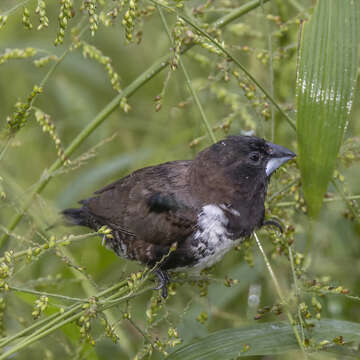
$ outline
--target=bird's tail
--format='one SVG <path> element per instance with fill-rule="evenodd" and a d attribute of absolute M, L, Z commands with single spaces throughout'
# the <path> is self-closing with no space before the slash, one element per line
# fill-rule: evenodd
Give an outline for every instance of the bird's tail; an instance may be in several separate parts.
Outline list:
<path fill-rule="evenodd" d="M 59 226 L 69 226 L 76 225 L 85 226 L 89 226 L 89 218 L 90 220 L 89 212 L 86 208 L 82 207 L 83 208 L 71 208 L 63 210 L 60 214 L 62 215 L 57 221 L 50 225 L 44 230 L 48 231 L 58 227 Z"/>
<path fill-rule="evenodd" d="M 83 207 L 81 208 L 72 208 L 66 209 L 61 212 L 64 217 L 66 226 L 67 225 L 72 225 L 89 226 L 89 215 L 87 210 Z"/>

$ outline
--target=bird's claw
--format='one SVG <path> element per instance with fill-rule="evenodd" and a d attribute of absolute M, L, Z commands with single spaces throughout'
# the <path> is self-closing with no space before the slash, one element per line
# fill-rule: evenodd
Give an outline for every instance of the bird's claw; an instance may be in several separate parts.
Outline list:
<path fill-rule="evenodd" d="M 268 220 L 267 220 L 263 222 L 263 226 L 274 226 L 278 228 L 281 234 L 283 233 L 283 229 L 281 224 L 275 219 L 270 219 Z"/>
<path fill-rule="evenodd" d="M 161 294 L 162 298 L 166 299 L 168 294 L 167 286 L 170 282 L 171 280 L 166 270 L 164 270 L 156 269 L 154 272 L 158 279 L 158 286 L 155 287 L 154 290 L 161 290 Z"/>

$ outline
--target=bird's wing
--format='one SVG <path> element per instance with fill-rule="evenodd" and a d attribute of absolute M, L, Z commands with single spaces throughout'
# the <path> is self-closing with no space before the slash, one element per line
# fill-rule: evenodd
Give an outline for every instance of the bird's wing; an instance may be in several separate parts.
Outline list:
<path fill-rule="evenodd" d="M 189 164 L 185 161 L 178 161 L 142 169 L 96 192 L 96 196 L 81 202 L 96 220 L 103 225 L 108 225 L 114 230 L 119 231 L 123 237 L 140 240 L 146 243 L 167 246 L 185 239 L 196 228 L 197 218 L 197 210 L 189 193 L 186 172 Z"/>

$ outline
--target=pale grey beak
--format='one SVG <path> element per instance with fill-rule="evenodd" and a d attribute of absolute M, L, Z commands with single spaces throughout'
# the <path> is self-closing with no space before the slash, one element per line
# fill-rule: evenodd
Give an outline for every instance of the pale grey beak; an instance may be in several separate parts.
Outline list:
<path fill-rule="evenodd" d="M 296 154 L 284 147 L 279 145 L 268 142 L 267 143 L 267 144 L 269 148 L 268 152 L 269 150 L 270 157 L 266 165 L 266 175 L 269 176 L 277 169 L 286 162 L 296 156 Z"/>

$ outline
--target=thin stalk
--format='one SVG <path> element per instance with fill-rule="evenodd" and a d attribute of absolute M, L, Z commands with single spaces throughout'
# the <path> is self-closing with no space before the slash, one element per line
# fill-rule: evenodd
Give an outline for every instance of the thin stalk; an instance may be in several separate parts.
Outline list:
<path fill-rule="evenodd" d="M 217 41 L 192 20 L 186 16 L 178 13 L 172 8 L 165 5 L 155 0 L 148 0 L 151 2 L 164 8 L 170 12 L 174 14 L 183 20 L 192 27 L 204 37 L 208 39 L 212 43 L 219 49 L 240 68 L 245 74 L 261 91 L 276 108 L 281 114 L 285 119 L 293 130 L 295 131 L 296 127 L 294 122 L 285 112 L 278 104 L 268 91 L 262 86 L 246 68 L 242 65 L 240 61 L 236 58 Z"/>
<path fill-rule="evenodd" d="M 103 305 L 112 303 L 116 301 L 117 301 L 117 299 L 125 294 L 129 291 L 128 287 L 125 288 L 121 289 L 120 289 L 115 293 L 106 298 L 106 300 L 103 300 L 102 303 Z"/>
<path fill-rule="evenodd" d="M 346 204 L 349 210 L 352 214 L 353 215 L 355 220 L 359 222 L 359 217 L 351 202 L 346 196 L 343 191 L 338 185 L 334 179 L 332 179 L 331 182 L 339 194 L 341 198 Z M 310 218 L 311 219 L 308 219 L 309 224 L 308 229 L 308 236 L 306 241 L 306 245 L 304 253 L 305 257 L 309 252 L 311 248 L 313 242 L 314 236 L 314 229 L 315 225 L 314 220 Z M 325 199 L 323 200 L 325 203 L 325 200 L 331 200 L 329 199 Z"/>
<path fill-rule="evenodd" d="M 136 288 L 131 290 L 129 294 L 126 296 L 131 296 L 134 294 L 136 295 L 140 293 L 135 291 L 139 289 L 140 289 L 146 281 L 148 279 L 150 272 L 151 272 L 155 269 L 157 265 L 156 264 L 153 268 L 146 271 L 142 274 L 142 278 L 139 281 Z M 119 289 L 119 291 L 110 296 L 105 300 L 102 303 L 102 304 L 118 302 L 119 297 L 120 295 L 120 299 L 122 299 L 122 295 L 126 293 L 129 289 L 128 287 L 124 289 Z M 150 288 L 148 289 L 152 289 L 154 288 Z M 167 257 L 166 254 L 165 257 Z"/>
<path fill-rule="evenodd" d="M 297 276 L 296 275 L 294 262 L 293 255 L 292 247 L 291 244 L 288 248 L 290 261 L 291 269 L 293 277 L 295 292 L 296 300 L 296 304 L 298 311 L 298 318 L 300 322 L 301 338 L 303 344 L 305 339 L 304 329 L 304 325 L 300 309 L 298 305 L 300 301 L 300 290 L 298 284 Z"/>
<path fill-rule="evenodd" d="M 48 243 L 34 247 L 14 253 L 11 257 L 12 260 L 18 259 L 27 255 L 29 251 L 33 253 L 37 250 L 40 249 L 41 251 L 53 249 L 54 247 L 59 246 L 68 245 L 69 241 L 70 243 L 74 242 L 92 237 L 99 236 L 99 233 L 95 232 L 91 233 L 89 233 L 81 235 L 69 237 L 70 238 L 64 238 L 55 242 L 53 246 L 49 246 L 49 244 Z M 3 262 L 5 259 L 5 257 L 0 257 L 0 262 Z"/>
<path fill-rule="evenodd" d="M 308 217 L 307 218 L 308 225 L 307 228 L 307 235 L 305 248 L 304 253 L 304 258 L 305 256 L 306 258 L 309 253 L 312 246 L 313 240 L 314 240 L 314 236 L 315 222 L 312 218 Z"/>
<path fill-rule="evenodd" d="M 147 343 L 153 344 L 152 341 L 152 339 L 137 325 L 132 319 L 128 317 L 127 320 L 139 333 L 144 339 Z"/>
<path fill-rule="evenodd" d="M 299 300 L 300 296 L 300 292 L 295 271 L 294 258 L 293 259 L 292 247 L 290 246 L 288 247 L 289 253 L 290 263 L 292 275 L 293 275 L 295 291 L 295 295 L 297 300 Z"/>
<path fill-rule="evenodd" d="M 267 268 L 269 272 L 275 287 L 277 293 L 279 297 L 282 304 L 284 304 L 284 309 L 295 336 L 301 350 L 305 359 L 307 359 L 307 354 L 305 348 L 298 331 L 293 318 L 289 309 L 288 303 L 285 299 L 283 292 L 273 270 L 266 254 L 258 237 L 254 231 L 254 236 L 258 247 L 264 259 Z"/>
<path fill-rule="evenodd" d="M 4 15 L 8 16 L 13 12 L 14 12 L 20 7 L 24 5 L 30 1 L 31 0 L 25 0 L 17 4 L 13 7 L 7 10 L 3 13 L 0 15 Z"/>
<path fill-rule="evenodd" d="M 323 202 L 326 203 L 330 203 L 338 201 L 343 201 L 347 202 L 347 200 L 360 200 L 360 195 L 351 195 L 353 196 L 344 197 L 338 198 L 340 197 L 333 198 L 329 198 L 323 199 Z M 296 203 L 296 201 L 289 201 L 287 202 L 280 202 L 275 205 L 278 207 L 293 207 Z"/>
<path fill-rule="evenodd" d="M 97 293 L 96 285 L 87 274 L 79 270 L 79 266 L 73 256 L 69 250 L 64 248 L 65 249 L 61 249 L 61 252 L 63 256 L 64 256 L 70 261 L 71 265 L 69 268 L 75 279 L 77 279 L 85 293 L 88 297 L 90 297 Z"/>
<path fill-rule="evenodd" d="M 69 49 L 68 49 L 63 52 L 63 53 L 56 61 L 45 75 L 40 83 L 40 87 L 43 88 L 48 80 L 54 72 L 60 63 L 62 62 L 69 51 Z M 7 140 L 3 148 L 0 153 L 0 161 L 4 156 L 6 151 L 9 147 L 14 137 L 14 135 L 10 135 L 7 139 Z M 32 99 L 30 102 L 30 109 L 32 108 L 36 100 L 40 94 L 36 92 L 36 94 Z"/>
<path fill-rule="evenodd" d="M 51 321 L 40 329 L 37 330 L 29 336 L 12 347 L 6 352 L 0 355 L 0 360 L 5 359 L 16 352 L 24 348 L 38 340 L 52 333 L 63 326 L 72 322 L 80 318 L 84 314 L 86 310 L 82 310 L 75 314 L 72 314 L 76 311 L 81 309 L 83 305 L 79 303 L 79 305 L 73 307 L 71 310 L 66 312 L 60 316 Z M 140 295 L 147 291 L 152 290 L 152 286 L 139 291 L 135 293 L 131 293 L 125 296 L 120 297 L 114 301 L 109 303 L 105 299 L 104 305 L 99 305 L 99 311 L 105 311 L 110 308 L 117 305 L 122 302 L 129 299 Z"/>
<path fill-rule="evenodd" d="M 98 292 L 96 288 L 90 279 L 83 273 L 72 267 L 70 269 L 73 274 L 75 278 L 79 279 L 83 289 L 88 297 L 90 297 Z M 130 358 L 132 354 L 130 350 L 131 348 L 131 344 L 128 333 L 125 332 L 121 327 L 117 327 L 114 331 L 117 336 L 121 339 L 122 343 L 121 342 L 121 348 Z M 107 319 L 108 323 L 115 323 L 117 320 L 115 313 L 110 309 L 104 311 L 104 315 Z M 69 258 L 73 264 L 75 261 L 71 253 L 67 249 L 63 249 L 65 256 Z"/>
<path fill-rule="evenodd" d="M 292 181 L 279 190 L 275 192 L 270 196 L 268 198 L 268 202 L 270 202 L 279 195 L 291 188 L 294 185 L 298 182 L 299 182 L 300 179 L 296 179 Z"/>
<path fill-rule="evenodd" d="M 297 280 L 297 276 L 296 276 L 294 263 L 292 250 L 292 246 L 288 246 L 289 256 L 290 262 L 293 278 L 294 281 L 295 293 L 297 300 L 299 300 L 300 293 Z"/>
<path fill-rule="evenodd" d="M 269 1 L 271 0 L 252 0 L 243 5 L 226 15 L 222 17 L 215 21 L 212 25 L 216 28 L 222 28 L 236 19 L 241 16 L 244 15 L 252 10 Z"/>
<path fill-rule="evenodd" d="M 0 356 L 0 360 L 4 359 L 42 338 L 52 333 L 63 326 L 72 322 L 80 318 L 87 310 L 83 308 L 83 304 L 74 304 L 63 313 L 56 313 L 43 320 L 39 321 L 18 333 L 8 338 L 4 339 L 5 341 L 0 342 L 2 348 L 6 345 L 31 331 L 35 330 L 35 331 Z M 136 292 L 132 292 L 127 285 L 127 280 L 122 281 L 97 294 L 95 297 L 96 298 L 109 294 L 114 291 L 125 286 L 125 288 L 115 294 L 109 295 L 106 299 L 98 301 L 98 312 L 103 312 L 123 302 L 149 291 L 153 291 L 153 286 L 151 286 L 141 289 L 147 277 L 146 275 L 139 284 Z M 74 314 L 77 310 L 81 310 L 79 312 Z M 128 294 L 124 295 L 126 292 L 130 292 Z M 39 327 L 44 324 L 46 324 L 40 328 Z"/>
<path fill-rule="evenodd" d="M 21 288 L 14 286 L 9 286 L 9 290 L 15 291 L 17 292 L 33 294 L 39 296 L 46 296 L 52 298 L 68 301 L 75 302 L 79 302 L 88 303 L 89 299 L 76 298 L 58 294 L 44 292 L 33 290 L 34 289 Z"/>
<path fill-rule="evenodd" d="M 127 286 L 128 282 L 127 280 L 124 280 L 102 291 L 95 296 L 97 297 L 101 297 L 106 295 L 122 287 Z"/>
<path fill-rule="evenodd" d="M 61 318 L 65 317 L 72 313 L 72 311 L 75 307 L 78 308 L 78 305 L 82 306 L 82 304 L 75 304 L 67 308 L 66 312 L 62 314 L 59 312 L 49 316 L 47 318 L 40 320 L 19 332 L 11 336 L 0 341 L 0 348 L 2 348 L 13 341 L 40 327 L 40 326 L 44 325 L 43 329 L 46 325 L 43 324 L 49 323 L 53 323 L 53 321 L 56 317 L 56 322 Z M 123 287 L 127 285 L 127 280 L 124 280 L 100 292 L 96 296 L 96 298 L 99 298 L 109 294 L 118 289 Z M 112 296 L 108 297 L 111 298 Z"/>
<path fill-rule="evenodd" d="M 50 329 L 53 325 L 56 326 L 56 324 L 71 316 L 77 311 L 81 310 L 84 305 L 82 304 L 74 304 L 74 306 L 70 308 L 63 313 L 58 316 L 45 324 L 42 328 L 36 330 L 29 335 L 23 342 L 25 342 L 29 339 L 35 337 L 40 334 L 42 334 L 45 330 Z"/>
<path fill-rule="evenodd" d="M 269 58 L 269 92 L 272 97 L 274 97 L 274 79 L 273 58 L 272 37 L 270 20 L 267 20 L 265 14 L 266 16 L 265 10 L 263 4 L 261 5 L 264 17 L 264 21 L 266 21 L 268 30 L 267 40 L 268 44 Z M 270 104 L 271 122 L 271 136 L 270 138 L 272 142 L 274 142 L 275 134 L 275 115 L 274 108 L 272 104 Z"/>
<path fill-rule="evenodd" d="M 11 140 L 12 139 L 8 137 L 5 142 L 5 143 L 0 152 L 0 161 L 1 161 L 5 154 L 10 144 Z"/>
<path fill-rule="evenodd" d="M 349 197 L 347 197 L 341 188 L 333 178 L 331 182 L 339 194 L 341 198 L 346 204 L 348 208 L 356 220 L 359 221 L 359 216 L 354 208 L 354 207 L 350 200 L 349 201 Z"/>
<path fill-rule="evenodd" d="M 282 302 L 285 304 L 287 303 L 283 294 L 282 290 L 276 277 L 273 271 L 269 261 L 265 252 L 258 238 L 256 233 L 254 231 L 254 236 L 258 247 L 264 258 L 265 263 L 267 268 L 274 283 L 275 287 L 276 290 L 281 301 Z"/>
<path fill-rule="evenodd" d="M 2 348 L 11 342 L 20 337 L 24 335 L 30 331 L 36 329 L 40 325 L 45 324 L 43 327 L 38 329 L 33 332 L 26 338 L 18 343 L 19 344 L 26 341 L 28 339 L 42 332 L 45 327 L 46 330 L 50 326 L 58 321 L 63 319 L 70 315 L 75 311 L 79 309 L 83 306 L 82 304 L 78 304 L 70 307 L 67 311 L 62 314 L 58 312 L 58 313 L 54 314 L 51 316 L 30 326 L 22 331 L 15 334 L 11 337 L 6 339 L 6 341 L 2 342 L 0 346 Z M 2 356 L 6 355 L 6 353 L 5 352 Z M 1 357 L 0 357 L 1 360 L 3 358 Z M 9 349 L 12 350 L 13 348 Z"/>
<path fill-rule="evenodd" d="M 134 293 L 130 293 L 117 299 L 112 300 L 114 301 L 109 301 L 109 303 L 105 304 L 104 305 L 102 309 L 104 311 L 114 306 L 116 306 L 122 302 L 126 301 L 132 298 L 134 298 L 145 293 L 149 291 L 153 291 L 154 290 L 153 286 L 151 286 Z"/>
<path fill-rule="evenodd" d="M 297 0 L 289 0 L 289 3 L 298 11 L 302 13 L 303 13 L 305 9 L 304 8 Z"/>
<path fill-rule="evenodd" d="M 35 329 L 39 327 L 49 321 L 59 316 L 59 312 L 57 312 L 43 319 L 38 321 L 24 329 L 18 332 L 11 336 L 9 336 L 3 339 L 1 339 L 0 344 L 0 348 L 2 348 L 6 346 L 6 345 L 23 336 Z"/>
<path fill-rule="evenodd" d="M 120 102 L 123 97 L 129 97 L 166 67 L 168 66 L 169 54 L 161 58 L 151 66 L 138 77 L 126 88 L 119 94 L 97 114 L 93 120 L 85 127 L 65 150 L 65 156 L 70 157 L 73 153 L 111 113 L 117 109 Z M 31 204 L 35 196 L 40 194 L 50 181 L 54 172 L 62 166 L 62 161 L 58 158 L 49 169 L 49 175 L 46 179 L 41 179 L 37 186 L 29 198 L 25 201 L 23 206 L 19 213 L 14 216 L 8 227 L 9 232 L 14 230 Z M 232 21 L 247 13 L 260 5 L 261 0 L 252 0 L 230 13 L 213 22 L 213 26 L 217 28 L 222 28 Z M 0 251 L 3 251 L 7 244 L 9 237 L 10 236 L 6 233 L 0 237 Z M 192 48 L 192 45 L 188 45 L 182 50 L 182 54 Z M 269 1 L 267 0 L 263 0 L 262 2 Z"/>
<path fill-rule="evenodd" d="M 213 131 L 210 125 L 206 115 L 197 94 L 193 86 L 190 78 L 182 60 L 180 56 L 179 58 L 179 63 L 183 72 L 185 79 L 186 82 L 190 92 L 199 110 L 201 117 L 209 135 L 214 144 L 215 142 L 216 144 L 216 139 Z M 163 25 L 166 30 L 170 43 L 173 44 L 173 40 L 166 20 L 161 7 L 157 4 L 156 6 L 159 12 Z"/>
<path fill-rule="evenodd" d="M 6 358 L 22 349 L 36 341 L 48 335 L 59 328 L 69 323 L 78 319 L 82 314 L 82 312 L 75 314 L 69 318 L 66 319 L 61 321 L 56 324 L 51 328 L 46 329 L 42 332 L 38 332 L 25 340 L 22 342 L 20 342 L 12 347 L 6 352 L 1 355 L 0 356 L 0 360 L 6 359 Z"/>
<path fill-rule="evenodd" d="M 345 295 L 345 297 L 355 301 L 360 302 L 360 297 L 349 295 Z"/>
<path fill-rule="evenodd" d="M 207 9 L 203 9 L 202 12 L 203 13 L 217 13 L 215 12 L 227 13 L 231 12 L 231 9 L 229 8 L 211 8 Z"/>
<path fill-rule="evenodd" d="M 40 87 L 44 87 L 46 83 L 50 77 L 54 72 L 59 65 L 70 51 L 69 49 L 66 49 L 62 54 L 53 64 L 40 83 Z M 35 101 L 35 96 L 34 98 L 31 104 Z"/>

